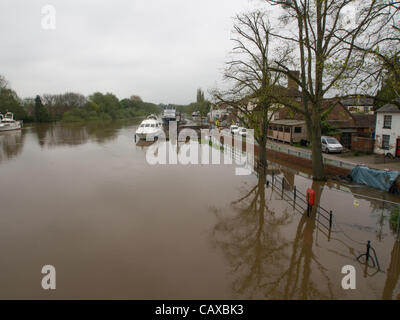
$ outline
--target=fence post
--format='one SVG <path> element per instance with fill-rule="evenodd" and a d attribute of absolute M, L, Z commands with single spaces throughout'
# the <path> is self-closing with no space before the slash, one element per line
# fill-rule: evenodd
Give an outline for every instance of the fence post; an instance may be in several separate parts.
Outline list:
<path fill-rule="evenodd" d="M 296 201 L 296 199 L 297 193 L 296 195 L 297 189 L 295 185 L 294 187 L 294 201 Z M 400 214 L 399 215 L 400 217 Z"/>
<path fill-rule="evenodd" d="M 274 185 L 274 171 L 272 171 L 272 185 Z"/>
<path fill-rule="evenodd" d="M 332 210 L 330 210 L 329 217 L 329 228 L 331 229 L 332 228 L 333 216 Z"/>
<path fill-rule="evenodd" d="M 370 246 L 371 248 L 370 244 L 371 242 L 369 239 L 367 243 L 366 259 L 367 263 L 369 261 L 370 253 Z"/>
<path fill-rule="evenodd" d="M 397 228 L 397 240 L 400 240 L 400 232 L 399 228 L 400 222 L 400 209 L 398 212 Z"/>

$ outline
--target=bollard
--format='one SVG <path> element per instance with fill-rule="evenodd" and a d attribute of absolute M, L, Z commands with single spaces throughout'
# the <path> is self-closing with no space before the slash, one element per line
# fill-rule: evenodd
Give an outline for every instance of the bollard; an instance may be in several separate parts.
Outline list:
<path fill-rule="evenodd" d="M 371 241 L 369 239 L 367 243 L 366 259 L 367 263 L 369 261 L 370 253 L 371 244 L 370 246 Z"/>
<path fill-rule="evenodd" d="M 332 209 L 329 214 L 329 229 L 333 228 L 332 227 L 333 220 L 333 216 Z"/>

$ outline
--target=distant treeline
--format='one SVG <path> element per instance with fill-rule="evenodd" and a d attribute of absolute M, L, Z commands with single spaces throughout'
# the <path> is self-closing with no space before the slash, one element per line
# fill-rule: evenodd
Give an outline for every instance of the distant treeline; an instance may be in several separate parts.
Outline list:
<path fill-rule="evenodd" d="M 20 99 L 16 93 L 10 88 L 6 79 L 0 75 L 0 113 L 13 112 L 16 119 L 26 122 L 52 122 L 56 121 L 73 122 L 96 120 L 107 120 L 140 117 L 146 116 L 153 113 L 158 114 L 163 110 L 163 104 L 157 105 L 153 103 L 145 102 L 137 95 L 133 95 L 129 98 L 119 100 L 114 94 L 110 93 L 105 94 L 97 92 L 87 97 L 79 93 L 49 94 L 38 95 L 34 98 L 30 98 Z M 204 99 L 204 92 L 199 89 L 197 93 L 197 102 L 186 105 L 175 105 L 178 111 L 189 114 L 196 111 L 200 112 L 202 116 L 206 116 L 210 109 L 210 102 Z"/>
<path fill-rule="evenodd" d="M 106 120 L 128 118 L 139 117 L 148 115 L 152 113 L 159 114 L 162 108 L 158 105 L 142 101 L 140 97 L 134 95 L 127 99 L 119 100 L 114 94 L 110 93 L 105 94 L 97 92 L 87 97 L 79 93 L 47 94 L 33 98 L 20 99 L 14 90 L 10 89 L 5 78 L 0 76 L 0 113 L 13 112 L 16 119 L 28 122 L 43 122 L 62 121 L 71 122 L 91 120 Z"/>

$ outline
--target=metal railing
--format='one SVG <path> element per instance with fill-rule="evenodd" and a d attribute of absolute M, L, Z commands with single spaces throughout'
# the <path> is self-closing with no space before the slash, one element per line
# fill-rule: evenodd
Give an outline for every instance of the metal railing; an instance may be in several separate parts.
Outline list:
<path fill-rule="evenodd" d="M 280 145 L 272 144 L 267 144 L 266 147 L 268 149 L 279 152 L 284 153 L 308 160 L 312 160 L 312 156 L 311 152 L 301 151 L 302 150 L 297 150 Z M 324 164 L 351 170 L 352 169 L 357 166 L 356 165 L 356 164 L 349 162 L 336 159 L 330 158 L 324 156 L 323 159 Z"/>

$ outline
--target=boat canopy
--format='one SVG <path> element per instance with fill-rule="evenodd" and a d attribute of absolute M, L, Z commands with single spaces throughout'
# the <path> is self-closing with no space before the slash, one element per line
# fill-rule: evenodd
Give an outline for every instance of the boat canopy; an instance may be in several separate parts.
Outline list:
<path fill-rule="evenodd" d="M 366 185 L 383 190 L 388 191 L 392 186 L 399 174 L 399 171 L 394 171 L 378 170 L 369 168 L 365 166 L 357 166 L 351 170 L 350 175 L 353 181 L 357 183 Z"/>

